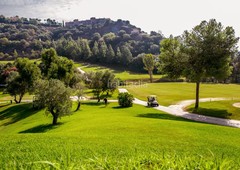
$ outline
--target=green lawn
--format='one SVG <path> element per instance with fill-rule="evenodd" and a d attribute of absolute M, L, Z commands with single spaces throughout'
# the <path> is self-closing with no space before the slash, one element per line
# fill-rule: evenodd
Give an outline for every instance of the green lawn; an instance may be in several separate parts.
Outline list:
<path fill-rule="evenodd" d="M 238 100 L 233 100 L 229 101 L 222 101 L 208 102 L 204 102 L 200 103 L 200 107 L 196 110 L 194 109 L 194 105 L 191 105 L 187 107 L 187 109 L 190 113 L 191 112 L 203 115 L 216 117 L 229 119 L 233 119 L 240 120 L 240 108 L 237 108 L 233 106 L 234 103 L 238 103 L 240 101 Z"/>
<path fill-rule="evenodd" d="M 13 60 L 9 61 L 5 60 L 7 61 L 4 60 L 2 61 L 0 61 L 0 65 L 1 64 L 13 63 L 15 61 Z"/>
<path fill-rule="evenodd" d="M 95 65 L 93 64 L 85 64 L 85 65 L 80 63 L 76 63 L 74 64 L 78 67 L 81 67 L 82 70 L 86 72 L 95 71 L 100 71 L 109 70 L 113 72 L 116 76 L 116 78 L 120 78 L 122 80 L 136 80 L 134 81 L 142 80 L 147 81 L 149 80 L 149 76 L 147 72 L 147 70 L 145 74 L 141 73 L 136 73 L 129 71 L 124 70 L 126 69 L 120 68 L 112 69 L 107 67 Z M 154 80 L 157 80 L 161 78 L 163 76 L 159 75 L 155 75 L 153 76 Z"/>
<path fill-rule="evenodd" d="M 169 115 L 151 108 L 136 105 L 130 108 L 119 108 L 117 103 L 110 103 L 106 108 L 103 104 L 87 103 L 82 105 L 82 109 L 70 116 L 62 118 L 58 126 L 50 126 L 51 117 L 46 117 L 43 111 L 33 111 L 30 104 L 11 105 L 0 108 L 0 169 L 108 169 L 239 169 L 240 153 L 239 136 L 240 138 L 240 129 L 200 123 L 190 121 Z"/>
<path fill-rule="evenodd" d="M 10 102 L 8 101 L 13 100 L 13 97 L 8 94 L 4 94 L 3 92 L 0 92 L 0 102 Z M 33 99 L 33 95 L 31 95 L 27 93 L 27 94 L 24 95 L 22 100 L 32 100 Z"/>
<path fill-rule="evenodd" d="M 117 88 L 113 93 L 109 93 L 108 97 L 106 92 L 102 93 L 101 94 L 100 98 L 102 99 L 106 97 L 111 100 L 116 100 L 119 93 Z M 92 99 L 97 97 L 94 95 L 93 89 L 88 89 L 86 90 L 85 91 L 84 96 L 87 96 L 85 97 Z"/>
<path fill-rule="evenodd" d="M 0 60 L 0 64 L 3 64 L 12 63 L 16 60 L 2 60 L 1 62 Z M 42 59 L 31 59 L 32 62 L 38 62 L 36 63 L 40 64 L 41 60 Z"/>
<path fill-rule="evenodd" d="M 143 100 L 146 100 L 148 95 L 157 95 L 158 97 L 158 102 L 162 105 L 168 106 L 169 105 L 174 104 L 180 101 L 184 100 L 195 99 L 195 84 L 193 83 L 153 83 L 151 84 L 146 84 L 131 86 L 127 87 L 128 91 L 136 97 Z M 200 87 L 200 98 L 217 97 L 236 98 L 240 98 L 240 90 L 239 85 L 233 84 L 201 84 Z"/>

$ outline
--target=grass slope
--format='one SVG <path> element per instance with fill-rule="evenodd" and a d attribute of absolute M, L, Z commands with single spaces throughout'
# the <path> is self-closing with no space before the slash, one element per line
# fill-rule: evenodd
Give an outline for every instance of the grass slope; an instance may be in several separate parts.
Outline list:
<path fill-rule="evenodd" d="M 133 86 L 127 87 L 128 91 L 136 97 L 143 100 L 146 100 L 148 95 L 149 95 L 153 94 L 158 96 L 158 102 L 162 105 L 168 106 L 169 105 L 174 104 L 180 101 L 184 100 L 195 99 L 195 84 L 193 83 L 153 83 L 151 84 L 146 84 L 138 86 Z M 216 97 L 233 98 L 239 98 L 240 90 L 239 85 L 233 84 L 201 84 L 200 87 L 200 98 Z"/>
<path fill-rule="evenodd" d="M 145 74 L 141 73 L 136 73 L 129 71 L 124 70 L 123 68 L 114 68 L 114 69 L 102 66 L 95 65 L 91 64 L 84 65 L 80 63 L 75 63 L 75 66 L 80 67 L 81 67 L 82 70 L 86 72 L 94 71 L 100 71 L 109 70 L 113 72 L 116 76 L 116 78 L 120 78 L 122 80 L 142 80 L 147 81 L 149 80 L 149 76 L 147 72 L 147 70 Z M 161 78 L 163 76 L 159 75 L 153 75 L 154 80 L 157 80 Z"/>
<path fill-rule="evenodd" d="M 0 169 L 66 169 L 162 169 L 239 169 L 240 153 L 239 136 L 240 138 L 240 129 L 200 123 L 190 121 L 169 115 L 151 108 L 135 105 L 131 108 L 119 108 L 116 103 L 111 103 L 106 108 L 103 104 L 87 103 L 82 105 L 81 110 L 68 117 L 65 117 L 60 120 L 61 124 L 54 126 L 49 125 L 51 118 L 44 115 L 44 111 L 32 111 L 31 104 L 11 105 L 0 108 Z"/>

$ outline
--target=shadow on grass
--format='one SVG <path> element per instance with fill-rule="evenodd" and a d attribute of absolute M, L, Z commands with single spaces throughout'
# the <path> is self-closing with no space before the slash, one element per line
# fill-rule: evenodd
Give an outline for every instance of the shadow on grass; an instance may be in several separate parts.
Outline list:
<path fill-rule="evenodd" d="M 130 107 L 125 107 L 119 106 L 115 106 L 111 108 L 116 109 L 123 109 L 132 108 Z"/>
<path fill-rule="evenodd" d="M 3 124 L 3 126 L 6 126 L 15 123 L 28 117 L 32 115 L 33 115 L 38 112 L 38 110 L 34 110 L 31 103 L 26 103 L 28 104 L 21 104 L 13 105 L 12 107 L 8 107 L 7 109 L 0 111 L 0 120 L 9 119 L 10 119 L 9 121 Z"/>
<path fill-rule="evenodd" d="M 171 120 L 180 121 L 195 122 L 195 121 L 190 120 L 180 117 L 175 116 L 168 114 L 160 113 L 162 114 L 158 113 L 149 113 L 145 114 L 138 114 L 137 117 L 148 118 L 158 119 Z"/>
<path fill-rule="evenodd" d="M 48 124 L 41 125 L 25 130 L 18 133 L 43 133 L 48 131 L 51 130 L 55 129 L 61 125 L 63 124 L 61 123 L 60 123 L 56 125 Z"/>
<path fill-rule="evenodd" d="M 192 108 L 194 109 L 190 108 L 192 109 L 188 109 L 188 111 L 194 114 L 198 114 L 208 116 L 220 118 L 229 119 L 232 115 L 232 113 L 230 113 L 226 110 L 217 109 L 213 109 L 201 108 L 201 107 L 197 109 Z"/>
<path fill-rule="evenodd" d="M 84 105 L 93 106 L 97 106 L 106 105 L 102 102 L 85 102 L 87 103 L 83 102 L 80 104 Z"/>
<path fill-rule="evenodd" d="M 4 103 L 0 104 L 0 108 L 5 107 L 10 105 L 12 104 L 8 103 L 2 104 Z"/>

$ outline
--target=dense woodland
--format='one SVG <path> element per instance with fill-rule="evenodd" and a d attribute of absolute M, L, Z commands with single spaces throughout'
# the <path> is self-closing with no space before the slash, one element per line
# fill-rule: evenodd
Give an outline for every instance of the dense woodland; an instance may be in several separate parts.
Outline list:
<path fill-rule="evenodd" d="M 43 24 L 39 19 L 30 19 L 15 17 L 8 18 L 0 15 L 0 60 L 12 60 L 18 57 L 39 58 L 42 50 L 51 47 L 55 48 L 58 54 L 74 60 L 75 61 L 85 61 L 98 64 L 123 66 L 126 68 L 133 68 L 137 71 L 143 71 L 143 64 L 142 59 L 143 53 L 150 53 L 155 55 L 159 55 L 159 42 L 163 39 L 163 35 L 156 32 L 152 32 L 149 34 L 132 25 L 127 21 L 120 20 L 114 21 L 104 18 L 99 19 L 93 18 L 89 20 L 83 21 L 74 20 L 73 22 L 65 23 L 60 24 L 53 20 L 49 19 Z"/>

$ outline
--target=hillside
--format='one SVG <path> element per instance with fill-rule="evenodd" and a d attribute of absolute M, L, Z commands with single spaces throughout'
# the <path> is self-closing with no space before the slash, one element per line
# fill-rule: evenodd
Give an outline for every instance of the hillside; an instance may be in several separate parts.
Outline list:
<path fill-rule="evenodd" d="M 126 32 L 126 34 L 137 33 L 135 34 L 146 33 L 140 30 L 142 29 L 140 29 L 133 25 L 131 25 L 129 21 L 125 21 L 120 19 L 116 21 L 114 21 L 108 18 L 100 18 L 98 19 L 93 17 L 89 20 L 85 20 L 79 21 L 80 20 L 75 20 L 71 22 L 66 22 L 65 25 L 66 28 L 75 28 L 79 29 L 80 33 L 81 36 L 88 39 L 91 39 L 92 35 L 97 32 L 101 35 L 111 32 L 117 35 L 118 34 L 120 30 L 122 30 Z M 131 37 L 135 40 L 136 40 L 137 37 Z"/>
<path fill-rule="evenodd" d="M 15 17 L 8 18 L 0 15 L 0 60 L 12 60 L 18 57 L 39 58 L 41 53 L 42 49 L 52 47 L 56 49 L 59 55 L 67 57 L 76 61 L 84 61 L 92 63 L 97 63 L 105 65 L 115 65 L 122 66 L 126 68 L 132 68 L 137 71 L 143 71 L 143 66 L 142 59 L 143 53 L 159 54 L 160 49 L 159 44 L 163 37 L 163 35 L 156 32 L 152 32 L 149 34 L 143 31 L 139 28 L 129 23 L 131 22 L 120 20 L 114 21 L 108 18 L 92 18 L 88 20 L 81 21 L 75 20 L 71 22 L 63 23 L 62 25 L 53 20 L 49 19 L 44 24 L 38 19 L 30 19 Z"/>

